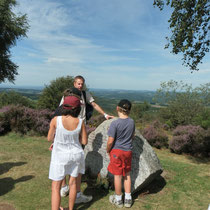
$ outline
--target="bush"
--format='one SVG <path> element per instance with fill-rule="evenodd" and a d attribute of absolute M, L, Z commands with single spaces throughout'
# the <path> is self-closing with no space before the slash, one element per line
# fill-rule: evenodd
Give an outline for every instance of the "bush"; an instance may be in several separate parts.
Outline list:
<path fill-rule="evenodd" d="M 16 106 L 12 105 L 12 106 L 3 107 L 0 111 L 0 133 L 1 135 L 6 133 L 10 131 L 18 132 L 22 134 L 25 134 L 29 132 L 34 132 L 35 134 L 42 135 L 47 135 L 49 127 L 49 124 L 52 117 L 52 112 L 48 110 L 37 110 L 22 106 Z"/>
<path fill-rule="evenodd" d="M 161 125 L 159 121 L 154 121 L 151 125 L 143 129 L 143 135 L 147 140 L 150 144 L 150 145 L 155 147 L 159 149 L 163 147 L 168 147 L 168 137 L 163 131 L 161 128 Z"/>
<path fill-rule="evenodd" d="M 172 140 L 169 143 L 169 147 L 172 152 L 179 154 L 186 153 L 195 156 L 204 156 L 208 155 L 209 151 L 208 147 L 206 152 L 206 146 L 210 147 L 209 146 L 209 137 L 210 131 L 209 133 L 199 126 L 187 125 L 189 126 L 178 126 L 173 132 L 173 136 Z"/>
<path fill-rule="evenodd" d="M 93 116 L 90 118 L 91 119 L 87 121 L 87 125 L 90 129 L 92 127 L 97 128 L 104 120 L 105 122 L 105 117 L 101 115 L 95 115 L 97 116 Z"/>
<path fill-rule="evenodd" d="M 49 85 L 44 88 L 40 96 L 37 104 L 38 108 L 43 109 L 49 109 L 53 111 L 58 107 L 60 102 L 63 95 L 64 90 L 65 90 L 74 86 L 73 84 L 74 82 L 74 78 L 70 76 L 65 76 L 67 77 L 61 77 L 54 79 L 56 80 L 51 81 Z M 84 88 L 86 87 L 84 84 Z"/>
<path fill-rule="evenodd" d="M 206 108 L 197 116 L 196 116 L 194 120 L 196 125 L 199 125 L 205 129 L 206 129 L 210 128 L 210 108 L 208 108 L 210 107 Z"/>
<path fill-rule="evenodd" d="M 184 125 L 195 124 L 195 119 L 204 111 L 205 107 L 209 105 L 210 95 L 210 82 L 200 87 L 194 88 L 191 85 L 183 83 L 182 81 L 178 82 L 172 80 L 170 81 L 161 83 L 161 88 L 157 89 L 155 97 L 157 102 L 167 105 L 165 109 L 160 109 L 160 115 L 166 122 L 169 126 L 174 128 L 179 125 Z M 203 126 L 207 126 L 206 121 Z"/>

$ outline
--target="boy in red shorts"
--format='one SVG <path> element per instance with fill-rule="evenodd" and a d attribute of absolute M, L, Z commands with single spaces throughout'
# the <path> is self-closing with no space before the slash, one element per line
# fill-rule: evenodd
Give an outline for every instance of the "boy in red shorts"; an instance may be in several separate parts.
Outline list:
<path fill-rule="evenodd" d="M 117 110 L 119 118 L 111 123 L 108 133 L 107 151 L 110 156 L 110 162 L 108 166 L 108 171 L 114 175 L 115 195 L 111 195 L 108 200 L 113 204 L 119 207 L 123 207 L 122 194 L 122 177 L 124 182 L 125 195 L 124 206 L 127 207 L 131 207 L 132 203 L 131 190 L 131 180 L 130 173 L 131 169 L 132 151 L 132 139 L 134 135 L 135 129 L 135 124 L 133 119 L 128 116 L 130 112 L 131 108 L 131 102 L 126 99 L 122 99 L 117 106 Z"/>

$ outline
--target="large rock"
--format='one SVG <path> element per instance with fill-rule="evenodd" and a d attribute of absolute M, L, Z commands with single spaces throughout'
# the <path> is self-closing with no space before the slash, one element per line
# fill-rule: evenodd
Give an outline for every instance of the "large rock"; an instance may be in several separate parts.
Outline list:
<path fill-rule="evenodd" d="M 162 168 L 160 164 L 159 160 L 152 148 L 148 143 L 146 139 L 142 136 L 137 129 L 135 132 L 135 137 L 133 140 L 133 147 L 132 168 L 131 172 L 132 188 L 132 192 L 138 191 L 144 187 L 151 182 L 154 178 L 162 173 Z M 107 132 L 111 122 L 116 119 L 107 120 L 98 126 L 97 129 L 90 134 L 88 139 L 88 143 L 85 148 L 86 164 L 86 170 L 93 175 L 97 176 L 100 173 L 101 178 L 107 178 L 112 179 L 112 174 L 108 173 L 107 168 L 110 160 L 108 155 L 106 151 L 107 139 L 108 139 Z"/>

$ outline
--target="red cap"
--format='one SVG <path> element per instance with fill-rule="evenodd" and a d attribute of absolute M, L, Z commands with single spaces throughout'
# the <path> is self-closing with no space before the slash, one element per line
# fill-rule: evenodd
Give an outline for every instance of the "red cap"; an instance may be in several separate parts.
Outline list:
<path fill-rule="evenodd" d="M 63 107 L 65 109 L 72 109 L 74 107 L 79 107 L 81 105 L 80 100 L 78 97 L 72 96 L 68 96 L 64 98 Z M 68 106 L 65 106 L 66 105 Z"/>

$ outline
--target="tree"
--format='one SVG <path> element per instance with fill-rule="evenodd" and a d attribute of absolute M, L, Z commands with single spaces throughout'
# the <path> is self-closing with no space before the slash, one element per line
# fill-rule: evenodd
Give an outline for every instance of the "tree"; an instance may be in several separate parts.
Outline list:
<path fill-rule="evenodd" d="M 12 12 L 12 7 L 17 5 L 17 4 L 16 0 L 0 0 L 0 83 L 5 81 L 6 79 L 11 82 L 14 82 L 16 74 L 17 76 L 18 74 L 17 70 L 18 66 L 16 64 L 11 61 L 11 53 L 10 51 L 11 47 L 16 45 L 16 41 L 20 38 L 26 36 L 26 33 L 29 27 L 27 21 L 26 15 L 17 15 Z"/>
<path fill-rule="evenodd" d="M 151 106 L 150 105 L 148 102 L 144 101 L 144 103 L 140 104 L 133 104 L 132 107 L 130 115 L 132 119 L 133 118 L 136 122 L 137 121 L 141 118 L 142 118 L 144 113 L 149 110 Z"/>
<path fill-rule="evenodd" d="M 61 99 L 63 95 L 64 90 L 68 89 L 73 87 L 74 79 L 72 76 L 68 76 L 64 77 L 61 77 L 54 80 L 50 82 L 50 85 L 45 87 L 42 92 L 38 100 L 38 108 L 45 109 L 49 109 L 53 111 L 58 107 Z"/>
<path fill-rule="evenodd" d="M 161 109 L 161 116 L 168 121 L 167 122 L 170 126 L 175 127 L 178 125 L 183 125 L 196 124 L 196 119 L 204 113 L 207 107 L 205 106 L 208 104 L 210 95 L 209 93 L 210 89 L 208 83 L 197 88 L 193 88 L 192 85 L 186 84 L 181 81 L 179 82 L 171 80 L 170 81 L 161 83 L 161 87 L 158 89 L 155 97 L 156 101 L 165 102 L 168 106 L 165 108 Z"/>
<path fill-rule="evenodd" d="M 24 106 L 31 108 L 35 108 L 36 105 L 34 101 L 26 97 L 21 95 L 21 94 L 14 91 L 10 91 L 8 92 L 4 92 L 0 93 L 0 108 L 4 107 L 2 106 L 13 105 L 11 104 L 15 105 L 19 105 Z"/>
<path fill-rule="evenodd" d="M 176 54 L 183 53 L 183 65 L 190 67 L 190 71 L 198 70 L 198 64 L 201 63 L 203 58 L 209 50 L 210 34 L 209 35 L 210 27 L 209 23 L 210 17 L 210 13 L 209 15 L 210 7 L 209 0 L 154 0 L 154 5 L 160 8 L 161 11 L 164 7 L 164 5 L 170 6 L 172 9 L 172 13 L 170 19 L 167 21 L 170 23 L 170 27 L 172 34 L 170 38 L 166 37 L 168 42 L 165 48 L 167 48 L 172 44 L 172 53 Z"/>

